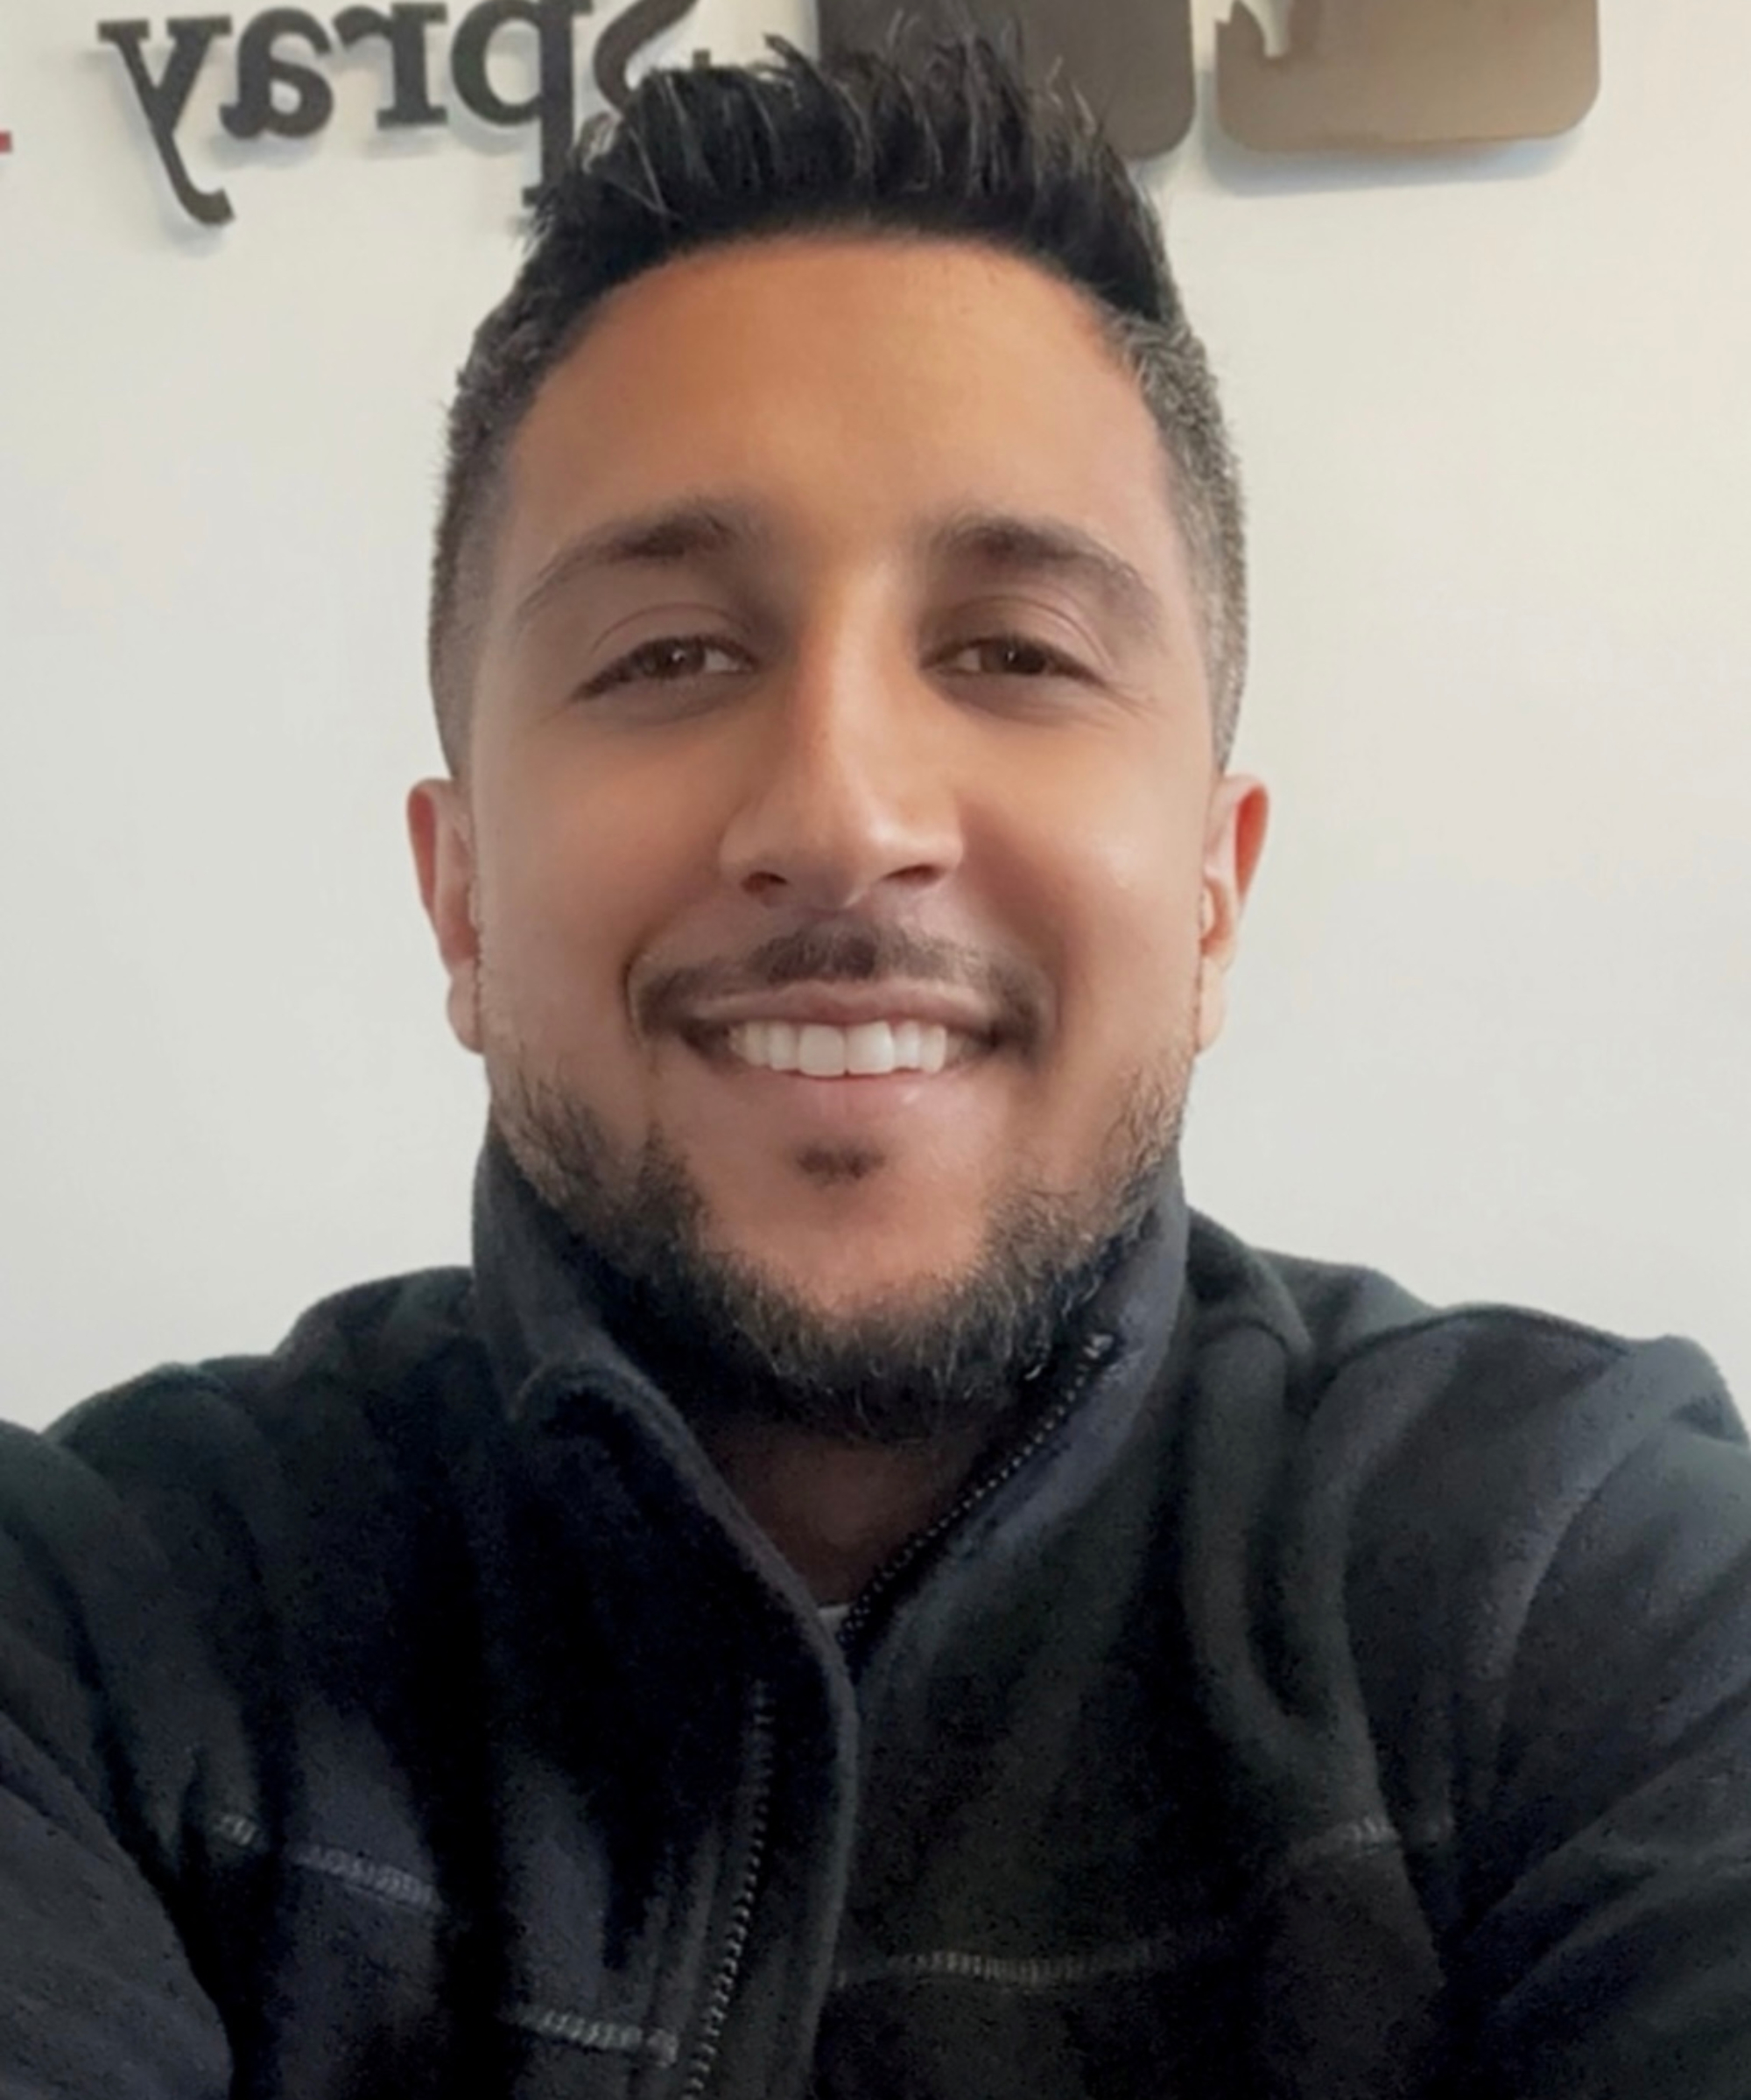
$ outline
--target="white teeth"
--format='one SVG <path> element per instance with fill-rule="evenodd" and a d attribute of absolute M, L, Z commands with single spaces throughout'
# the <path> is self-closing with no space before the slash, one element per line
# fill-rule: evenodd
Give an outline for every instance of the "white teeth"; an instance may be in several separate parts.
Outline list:
<path fill-rule="evenodd" d="M 898 1050 L 896 1029 L 889 1023 L 879 1022 L 858 1026 L 845 1032 L 845 1069 L 849 1073 L 861 1076 L 882 1076 L 894 1071 L 898 1066 Z"/>
<path fill-rule="evenodd" d="M 818 1024 L 804 1024 L 798 1034 L 798 1068 L 804 1075 L 815 1078 L 835 1078 L 843 1076 L 847 1070 L 847 1032 L 837 1028 Z"/>
<path fill-rule="evenodd" d="M 826 1024 L 756 1021 L 738 1025 L 729 1031 L 729 1049 L 740 1061 L 753 1067 L 824 1078 L 847 1076 L 884 1076 L 903 1070 L 932 1075 L 943 1071 L 948 1061 L 951 1032 L 945 1025 L 911 1021 L 868 1022 L 847 1029 Z"/>

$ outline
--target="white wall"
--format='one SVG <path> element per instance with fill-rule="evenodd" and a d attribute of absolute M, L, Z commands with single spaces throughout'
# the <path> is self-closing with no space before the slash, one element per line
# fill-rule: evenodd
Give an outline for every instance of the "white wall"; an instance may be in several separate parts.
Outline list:
<path fill-rule="evenodd" d="M 1605 0 L 1607 90 L 1586 130 L 1555 147 L 1389 167 L 1248 162 L 1204 129 L 1158 172 L 1181 275 L 1224 373 L 1250 472 L 1257 560 L 1256 672 L 1240 761 L 1272 780 L 1278 805 L 1231 1035 L 1200 1078 L 1188 1153 L 1193 1197 L 1257 1240 L 1386 1266 L 1431 1296 L 1525 1298 L 1629 1331 L 1694 1332 L 1751 1394 L 1751 1137 L 1740 1092 L 1751 1060 L 1751 12 L 1741 0 Z M 338 120 L 320 139 L 271 154 L 214 150 L 216 78 L 185 124 L 193 153 L 230 182 L 237 222 L 199 235 L 172 208 L 115 57 L 93 39 L 103 0 L 7 0 L 0 18 L 0 120 L 18 139 L 0 169 L 0 1414 L 32 1422 L 159 1358 L 268 1346 L 313 1296 L 370 1273 L 461 1256 L 482 1096 L 476 1070 L 451 1047 L 400 833 L 404 784 L 435 762 L 420 678 L 423 571 L 447 386 L 473 322 L 507 280 L 527 146 L 468 133 L 375 139 L 370 70 L 348 67 Z M 811 39 L 809 0 L 707 0 L 671 45 L 742 55 L 768 27 Z"/>

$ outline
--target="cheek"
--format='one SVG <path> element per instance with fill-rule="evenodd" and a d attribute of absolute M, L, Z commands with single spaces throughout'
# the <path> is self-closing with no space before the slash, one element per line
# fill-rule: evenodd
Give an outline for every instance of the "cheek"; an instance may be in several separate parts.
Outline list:
<path fill-rule="evenodd" d="M 1065 974 L 1066 1037 L 1071 1056 L 1080 1063 L 1088 1099 L 1104 1116 L 1114 1104 L 1114 1085 L 1129 1074 L 1158 1070 L 1165 1058 L 1183 1057 L 1190 1044 L 1196 1008 L 1199 953 L 1195 912 L 1196 887 L 1175 869 L 1158 867 L 1108 872 L 1103 908 L 1091 915 Z"/>
<path fill-rule="evenodd" d="M 1037 932 L 1037 952 L 1058 989 L 1065 1053 L 1108 1069 L 1145 1059 L 1183 1030 L 1194 995 L 1199 959 L 1198 907 L 1202 868 L 1202 810 L 1191 794 L 1167 791 L 1161 755 L 1151 754 L 1105 781 L 1106 793 L 1061 809 L 1053 825 L 1035 826 L 1035 857 L 1017 874 L 1029 886 L 1028 916 Z M 1042 838 L 1051 841 L 1048 853 L 1037 851 Z"/>
<path fill-rule="evenodd" d="M 630 1049 L 625 990 L 628 966 L 671 907 L 677 880 L 669 829 L 656 812 L 612 791 L 602 779 L 576 779 L 565 767 L 549 767 L 480 795 L 482 819 L 479 905 L 488 997 L 513 1025 L 525 1045 L 562 1067 L 598 1071 L 623 1062 Z"/>

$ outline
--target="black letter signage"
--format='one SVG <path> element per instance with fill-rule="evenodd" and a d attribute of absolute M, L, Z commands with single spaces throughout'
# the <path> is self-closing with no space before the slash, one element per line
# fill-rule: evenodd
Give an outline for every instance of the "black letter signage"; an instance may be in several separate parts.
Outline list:
<path fill-rule="evenodd" d="M 482 123 L 510 128 L 539 119 L 541 143 L 541 182 L 524 192 L 524 201 L 532 202 L 541 186 L 560 173 L 573 143 L 577 124 L 573 25 L 576 14 L 590 12 L 594 0 L 483 0 L 459 23 L 452 51 L 452 75 L 461 100 Z M 538 82 L 535 93 L 524 101 L 510 102 L 501 95 L 490 79 L 489 61 L 494 39 L 510 25 L 533 29 L 538 44 Z"/>
<path fill-rule="evenodd" d="M 282 56 L 276 48 L 282 39 L 298 39 L 317 54 L 327 54 L 333 46 L 322 24 L 303 11 L 283 7 L 268 10 L 246 24 L 239 43 L 236 99 L 220 112 L 221 121 L 233 137 L 247 141 L 268 133 L 292 138 L 309 137 L 323 129 L 334 114 L 334 95 L 327 79 L 311 67 Z M 276 101 L 276 88 L 289 91 L 290 102 Z"/>
<path fill-rule="evenodd" d="M 628 70 L 637 53 L 692 12 L 698 0 L 635 0 L 601 32 L 595 48 L 594 75 L 599 91 L 613 109 L 623 109 L 632 90 Z"/>
<path fill-rule="evenodd" d="M 405 0 L 385 11 L 361 5 L 348 6 L 334 19 L 334 32 L 343 47 L 351 48 L 366 40 L 382 38 L 390 53 L 390 99 L 377 111 L 376 124 L 383 130 L 446 124 L 448 111 L 431 101 L 426 35 L 428 25 L 440 25 L 447 20 L 447 8 L 431 0 Z"/>
<path fill-rule="evenodd" d="M 151 32 L 151 22 L 135 20 L 100 24 L 98 38 L 114 46 L 121 54 L 177 201 L 199 222 L 211 227 L 224 224 L 234 216 L 229 200 L 222 191 L 201 192 L 192 182 L 174 137 L 207 52 L 215 41 L 229 35 L 232 25 L 229 17 L 210 17 L 167 22 L 171 53 L 161 78 L 154 81 L 144 58 L 144 46 Z"/>

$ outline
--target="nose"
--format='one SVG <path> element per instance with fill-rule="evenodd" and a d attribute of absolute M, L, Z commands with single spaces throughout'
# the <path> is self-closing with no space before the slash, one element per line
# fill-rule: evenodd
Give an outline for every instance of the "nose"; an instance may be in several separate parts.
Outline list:
<path fill-rule="evenodd" d="M 961 862 L 963 846 L 958 799 L 952 776 L 946 703 L 904 655 L 845 636 L 805 651 L 772 690 L 748 753 L 742 792 L 721 839 L 721 858 L 725 881 L 764 903 L 836 913 L 885 897 L 909 897 L 944 881 Z"/>

